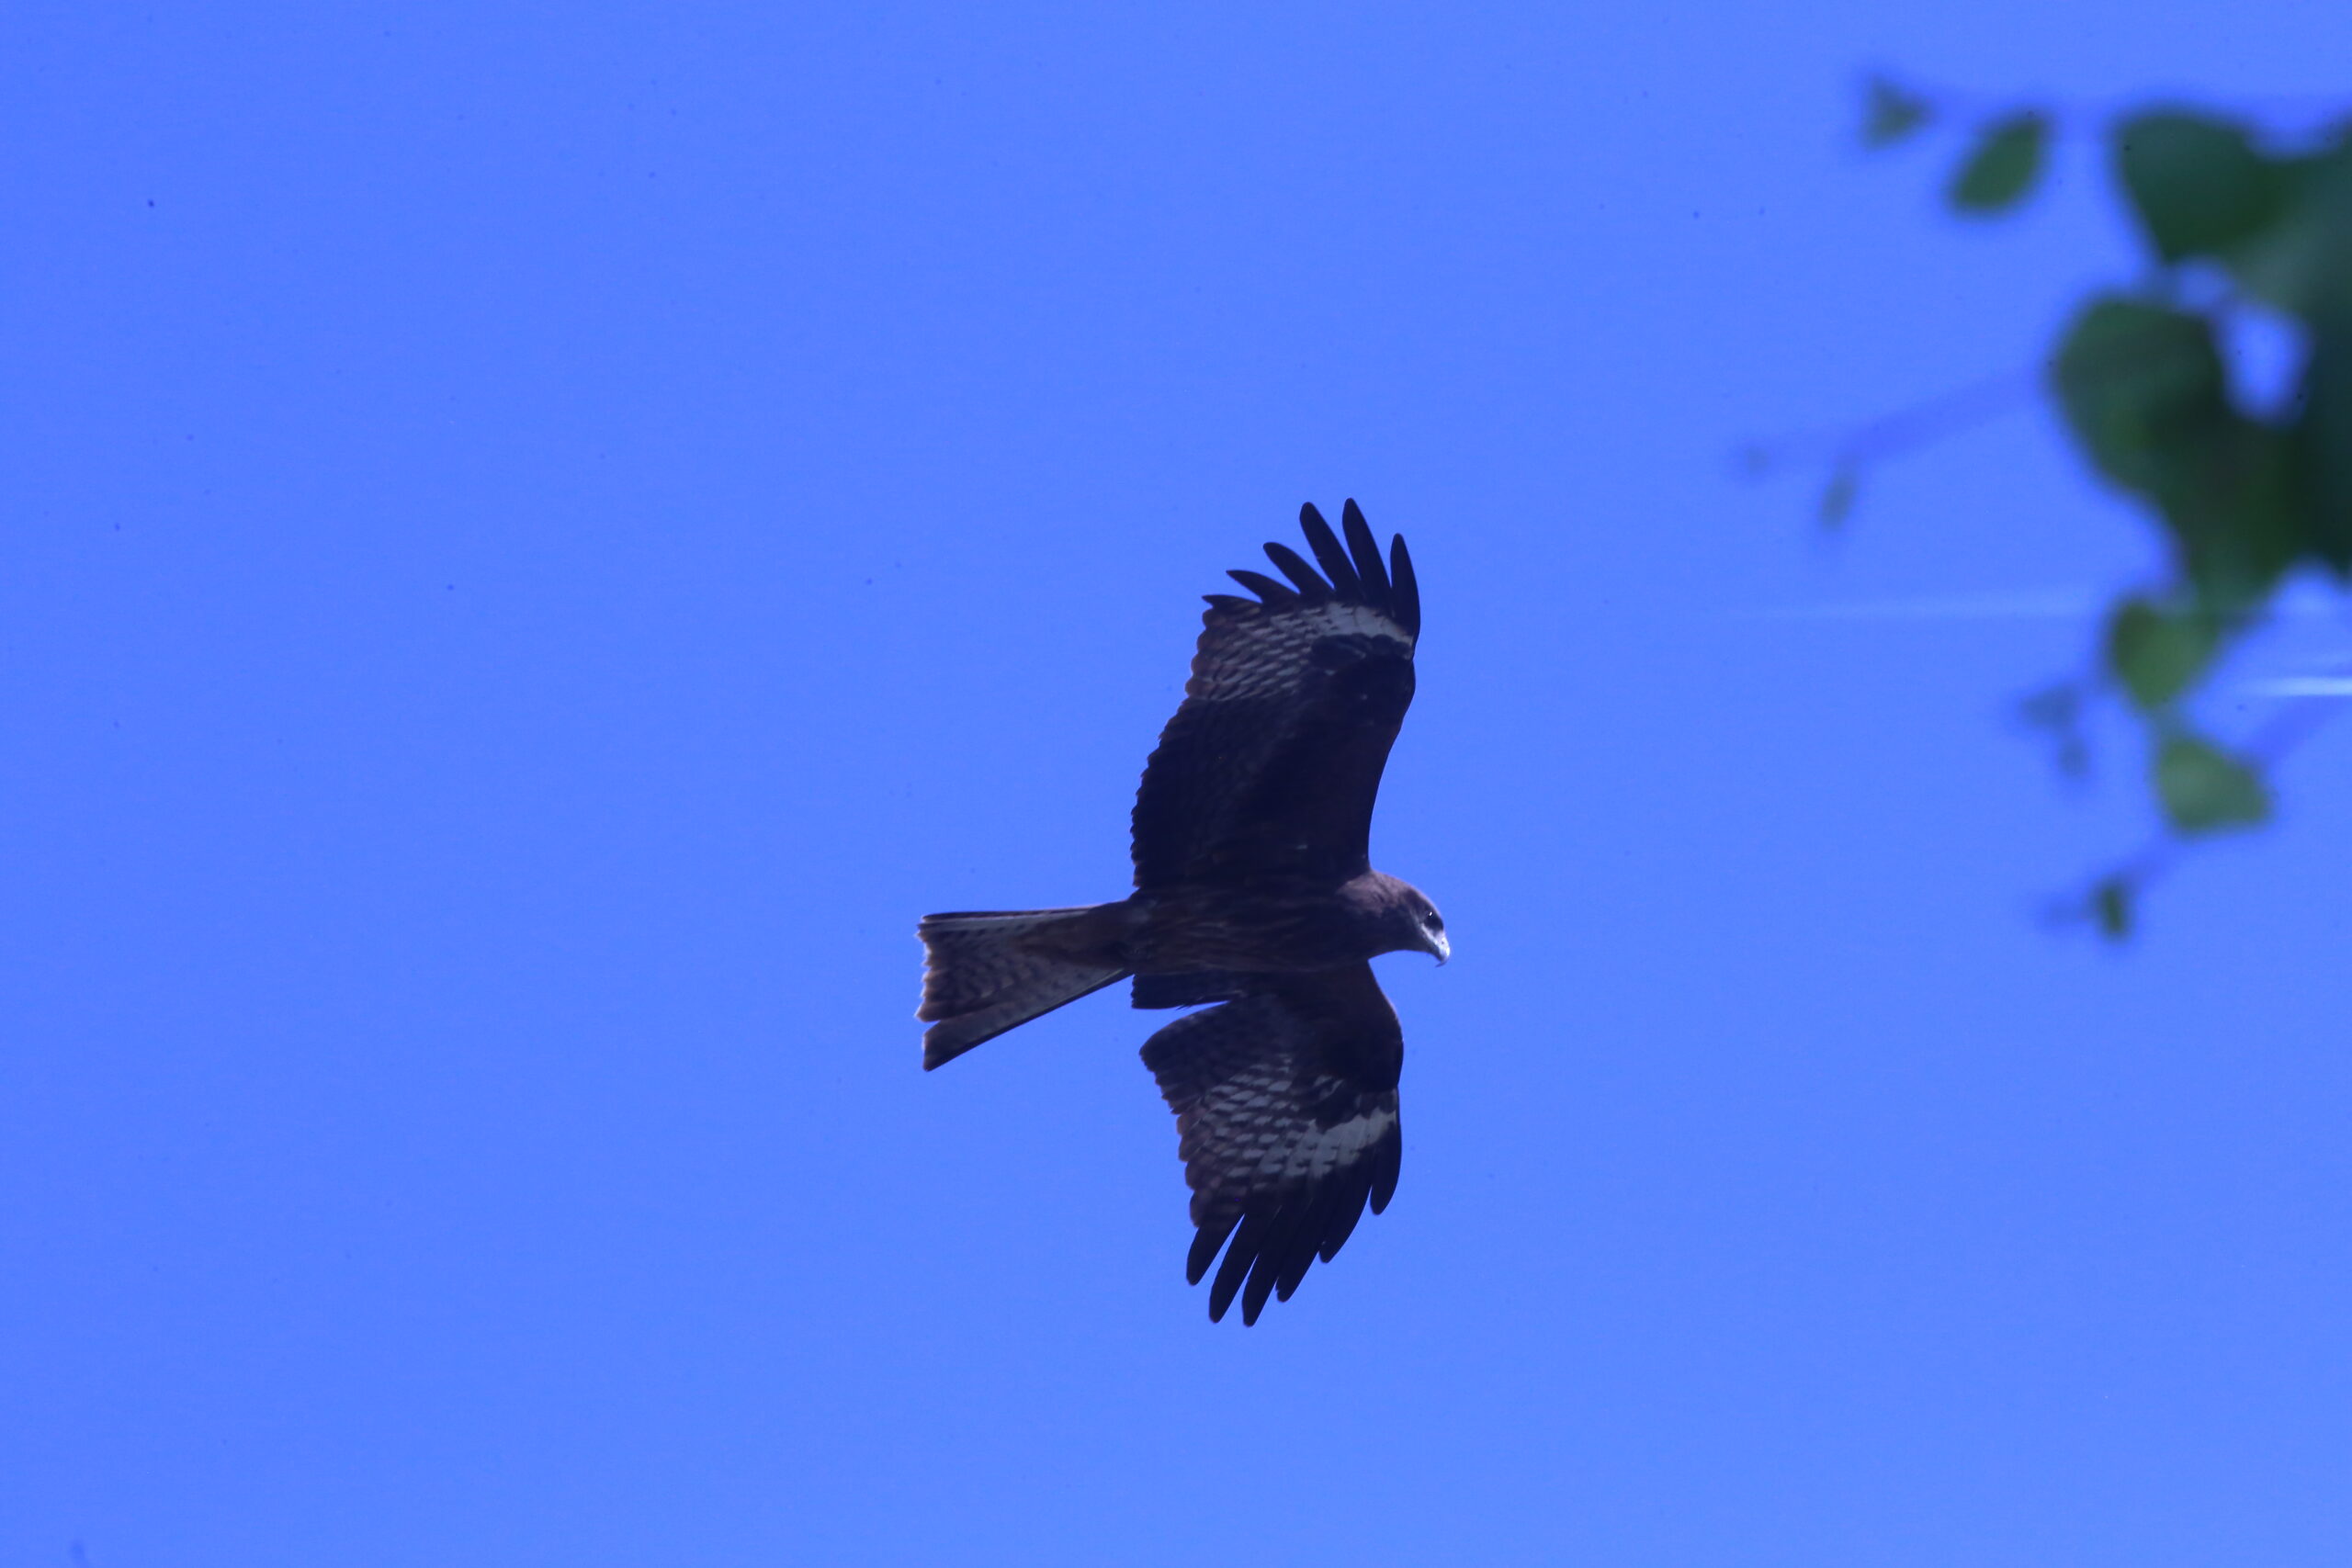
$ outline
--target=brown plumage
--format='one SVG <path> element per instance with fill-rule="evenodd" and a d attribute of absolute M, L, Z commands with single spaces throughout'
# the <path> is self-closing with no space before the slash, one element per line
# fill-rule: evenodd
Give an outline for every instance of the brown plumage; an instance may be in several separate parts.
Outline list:
<path fill-rule="evenodd" d="M 1448 955 L 1442 922 L 1425 895 L 1369 865 L 1369 827 L 1384 764 L 1414 693 L 1413 656 L 1420 624 L 1418 584 L 1401 536 L 1384 557 L 1352 500 L 1343 508 L 1344 544 L 1311 504 L 1300 515 L 1315 565 L 1280 543 L 1264 548 L 1286 582 L 1247 570 L 1228 574 L 1256 596 L 1211 595 L 1184 699 L 1147 764 L 1131 822 L 1136 893 L 1117 903 L 1063 909 L 925 916 L 925 1068 L 933 1068 L 999 1033 L 1125 977 L 1138 1009 L 1216 1004 L 1159 1029 L 1142 1052 L 1177 1120 L 1196 1228 L 1187 1275 L 1196 1284 L 1223 1251 L 1209 1301 L 1214 1320 L 1239 1295 L 1245 1323 L 1254 1323 L 1269 1294 L 1286 1300 L 1314 1261 L 1334 1257 L 1367 1205 L 1377 1214 L 1394 1190 L 1401 1151 L 1396 1099 L 1402 1032 L 1367 960 L 1397 950 Z"/>

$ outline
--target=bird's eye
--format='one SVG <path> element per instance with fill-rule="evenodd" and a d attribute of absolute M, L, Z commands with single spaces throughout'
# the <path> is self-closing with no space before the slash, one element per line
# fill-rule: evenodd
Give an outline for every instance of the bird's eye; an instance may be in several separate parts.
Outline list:
<path fill-rule="evenodd" d="M 1442 931 L 1443 928 L 1443 921 L 1439 914 L 1432 910 L 1426 915 L 1425 923 L 1432 931 Z"/>

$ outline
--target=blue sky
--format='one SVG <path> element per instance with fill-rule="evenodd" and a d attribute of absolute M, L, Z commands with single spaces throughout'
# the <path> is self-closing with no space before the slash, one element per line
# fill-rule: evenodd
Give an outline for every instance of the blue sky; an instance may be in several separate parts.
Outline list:
<path fill-rule="evenodd" d="M 2121 954 L 2038 929 L 2034 909 L 2148 830 L 2133 738 L 2110 726 L 2089 788 L 2063 789 L 2003 717 L 2016 694 L 2079 662 L 2095 624 L 2062 607 L 2149 578 L 2151 544 L 2029 407 L 1874 473 L 1843 542 L 1815 535 L 1804 484 L 1742 485 L 1725 456 L 1754 435 L 1840 423 L 2034 361 L 2076 295 L 2132 266 L 2082 142 L 2025 219 L 1971 230 L 1936 211 L 1942 150 L 1863 160 L 1849 137 L 1864 66 L 2082 104 L 2339 92 L 2352 21 L 2320 5 L 1709 7 L 113 6 L 29 4 L 4 24 L 0 598 L 0 1560 L 30 1564 L 915 1563 L 2322 1564 L 2352 1550 L 2342 868 L 2352 844 L 2352 735 L 2331 729 L 2292 761 L 2277 829 L 2193 861 Z M 1099 995 L 927 1076 L 919 1070 L 917 915 L 1117 897 L 1134 778 L 1179 692 L 1202 593 L 1315 502 L 1412 541 L 1428 610 L 1419 699 L 1387 777 L 1374 849 L 1445 908 L 1456 961 L 1383 961 L 1408 1039 L 1398 1199 L 1253 1330 L 1205 1321 L 1170 1122 L 1134 1053 L 1154 1021 Z M 2248 652 L 2233 681 L 2342 647 L 2324 615 Z M 1857 615 L 1962 595 L 2063 613 Z M 2269 700 L 2224 690 L 2211 720 L 2234 734 Z"/>

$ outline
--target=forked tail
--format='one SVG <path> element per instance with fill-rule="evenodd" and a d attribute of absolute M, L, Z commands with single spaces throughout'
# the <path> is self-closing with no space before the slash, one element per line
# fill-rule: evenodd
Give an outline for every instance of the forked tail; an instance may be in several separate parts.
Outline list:
<path fill-rule="evenodd" d="M 924 1036 L 926 1071 L 991 1038 L 1127 976 L 1118 943 L 1123 904 L 1058 909 L 933 914 L 922 918 L 918 932 L 926 947 L 925 992 L 917 1018 L 933 1024 Z"/>

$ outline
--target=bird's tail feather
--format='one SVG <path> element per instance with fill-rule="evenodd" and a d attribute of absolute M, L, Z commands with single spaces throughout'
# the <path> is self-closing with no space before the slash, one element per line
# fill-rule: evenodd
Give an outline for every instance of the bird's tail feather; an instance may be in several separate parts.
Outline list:
<path fill-rule="evenodd" d="M 1002 1032 L 1126 976 L 1116 940 L 1123 904 L 1054 909 L 933 914 L 922 918 L 918 932 L 926 948 L 924 996 L 917 1018 L 933 1025 L 925 1033 L 924 1067 L 929 1070 Z"/>

